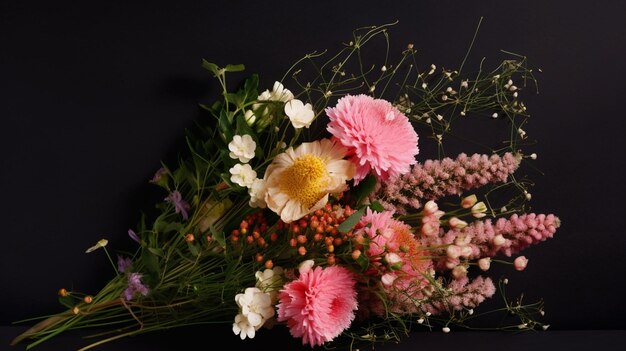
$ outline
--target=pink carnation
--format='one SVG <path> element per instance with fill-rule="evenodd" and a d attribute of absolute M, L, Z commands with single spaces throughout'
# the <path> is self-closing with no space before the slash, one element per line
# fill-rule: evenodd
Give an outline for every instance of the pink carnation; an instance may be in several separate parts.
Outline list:
<path fill-rule="evenodd" d="M 312 346 L 317 346 L 332 340 L 350 325 L 355 316 L 354 312 L 357 308 L 355 282 L 352 273 L 345 268 L 337 266 L 333 266 L 323 269 L 319 267 L 305 271 L 301 271 L 298 279 L 286 284 L 279 294 L 278 317 L 279 322 L 287 321 L 292 337 L 302 337 L 303 345 L 308 344 Z"/>
<path fill-rule="evenodd" d="M 415 157 L 419 150 L 417 145 L 418 137 L 407 117 L 386 100 L 376 99 L 366 95 L 347 95 L 340 99 L 335 108 L 327 108 L 326 112 L 330 119 L 327 130 L 347 148 L 352 156 L 351 161 L 357 166 L 357 173 L 353 180 L 355 184 L 366 177 L 369 172 L 373 171 L 380 180 L 385 180 L 392 176 L 396 176 L 407 173 L 412 165 L 416 163 Z"/>

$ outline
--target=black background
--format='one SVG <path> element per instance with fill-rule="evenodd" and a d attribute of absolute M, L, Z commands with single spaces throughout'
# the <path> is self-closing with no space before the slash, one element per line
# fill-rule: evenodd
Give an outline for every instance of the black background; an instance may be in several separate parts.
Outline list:
<path fill-rule="evenodd" d="M 110 1 L 76 3 L 1 1 L 0 6 L 0 225 L 0 324 L 6 325 L 23 318 L 58 312 L 56 291 L 61 287 L 95 293 L 111 275 L 103 254 L 84 255 L 84 250 L 105 236 L 111 248 L 127 248 L 132 245 L 125 232 L 136 224 L 141 211 L 163 196 L 146 182 L 163 160 L 172 160 L 182 145 L 183 132 L 200 115 L 197 102 L 211 102 L 218 92 L 208 73 L 199 67 L 202 57 L 218 64 L 245 63 L 247 73 L 261 73 L 261 87 L 269 87 L 294 61 L 310 51 L 328 49 L 335 52 L 356 27 L 399 21 L 390 31 L 392 46 L 398 52 L 409 43 L 414 43 L 422 70 L 432 63 L 442 67 L 455 67 L 462 60 L 480 17 L 485 17 L 467 67 L 474 68 L 483 57 L 493 66 L 501 59 L 500 48 L 525 55 L 544 72 L 538 76 L 540 93 L 523 95 L 532 116 L 526 131 L 540 142 L 533 150 L 539 155 L 535 165 L 546 175 L 534 175 L 532 207 L 537 212 L 556 212 L 564 222 L 555 238 L 523 252 L 531 260 L 524 273 L 502 270 L 509 278 L 511 295 L 523 292 L 528 300 L 545 299 L 546 321 L 555 330 L 626 329 L 624 296 L 626 264 L 624 126 L 626 3 L 619 1 L 596 3 L 580 1 L 379 1 L 306 2 L 284 1 L 189 1 L 137 3 Z"/>

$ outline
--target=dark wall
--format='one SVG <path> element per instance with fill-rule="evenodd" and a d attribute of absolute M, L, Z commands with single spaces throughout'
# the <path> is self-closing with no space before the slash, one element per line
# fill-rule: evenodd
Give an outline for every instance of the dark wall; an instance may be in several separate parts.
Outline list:
<path fill-rule="evenodd" d="M 626 218 L 624 116 L 626 33 L 624 1 L 604 1 L 602 6 L 582 1 L 379 1 L 372 5 L 362 1 L 261 2 L 223 1 L 151 2 L 141 5 L 125 1 L 80 2 L 74 5 L 46 2 L 3 1 L 0 5 L 0 183 L 3 189 L 0 204 L 0 322 L 7 325 L 15 320 L 60 311 L 55 292 L 62 287 L 94 293 L 111 275 L 103 254 L 84 255 L 84 250 L 105 236 L 115 249 L 131 247 L 125 231 L 136 224 L 139 214 L 162 196 L 146 183 L 162 160 L 171 160 L 182 146 L 183 131 L 199 116 L 197 102 L 210 102 L 218 93 L 207 72 L 199 67 L 202 57 L 219 64 L 244 63 L 249 73 L 260 72 L 263 86 L 270 86 L 296 59 L 313 50 L 337 49 L 356 27 L 400 20 L 390 31 L 392 43 L 397 49 L 413 42 L 421 65 L 457 66 L 462 59 L 480 17 L 485 17 L 468 66 L 474 67 L 484 57 L 495 66 L 503 49 L 529 56 L 530 62 L 543 70 L 539 77 L 540 94 L 525 96 L 532 116 L 527 132 L 538 140 L 536 165 L 545 175 L 536 175 L 531 206 L 538 212 L 555 212 L 564 222 L 554 239 L 524 251 L 531 263 L 523 273 L 507 270 L 512 295 L 523 291 L 528 299 L 545 298 L 547 320 L 554 329 L 625 329 L 626 306 L 623 302 L 625 283 Z"/>

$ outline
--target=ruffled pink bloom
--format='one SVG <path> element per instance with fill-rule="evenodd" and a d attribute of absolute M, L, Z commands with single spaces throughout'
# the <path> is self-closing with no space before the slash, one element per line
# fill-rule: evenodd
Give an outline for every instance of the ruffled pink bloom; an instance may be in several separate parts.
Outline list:
<path fill-rule="evenodd" d="M 319 266 L 314 269 L 300 272 L 299 278 L 285 285 L 279 294 L 278 315 L 278 322 L 286 321 L 292 336 L 302 338 L 303 345 L 308 344 L 312 346 L 317 346 L 332 340 L 350 325 L 355 316 L 354 312 L 357 308 L 355 281 L 352 273 L 345 268 L 338 266 L 333 266 L 323 269 Z"/>
<path fill-rule="evenodd" d="M 385 293 L 389 311 L 396 313 L 411 313 L 416 312 L 415 300 L 424 297 L 422 290 L 429 285 L 424 275 L 430 272 L 433 262 L 428 258 L 430 254 L 424 250 L 415 237 L 410 226 L 403 222 L 393 219 L 393 213 L 388 211 L 377 213 L 368 209 L 366 213 L 361 219 L 358 232 L 370 238 L 369 248 L 366 253 L 372 263 L 368 270 L 368 274 L 373 275 L 380 278 Z M 379 314 L 383 311 L 379 306 L 381 302 L 379 297 L 360 294 L 359 298 L 362 306 L 366 306 L 370 309 L 369 313 Z"/>
<path fill-rule="evenodd" d="M 415 157 L 419 150 L 417 145 L 418 137 L 407 117 L 386 100 L 376 99 L 366 95 L 347 95 L 340 99 L 335 108 L 327 108 L 326 112 L 330 119 L 327 130 L 347 148 L 352 156 L 351 161 L 357 166 L 357 173 L 354 179 L 355 185 L 372 171 L 381 180 L 385 180 L 392 176 L 396 176 L 406 173 L 410 170 L 410 166 L 416 163 Z"/>

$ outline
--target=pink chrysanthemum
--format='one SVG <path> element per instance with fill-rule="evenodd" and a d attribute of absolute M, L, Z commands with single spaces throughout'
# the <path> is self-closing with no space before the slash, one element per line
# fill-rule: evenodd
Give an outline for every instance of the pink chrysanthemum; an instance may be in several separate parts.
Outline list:
<path fill-rule="evenodd" d="M 418 137 L 407 117 L 386 100 L 376 99 L 366 95 L 347 95 L 340 99 L 335 108 L 327 108 L 326 112 L 330 119 L 327 130 L 346 147 L 352 155 L 351 161 L 357 166 L 357 173 L 354 179 L 355 185 L 371 171 L 381 180 L 386 180 L 391 176 L 395 176 L 407 173 L 412 165 L 416 163 L 415 157 L 419 150 L 417 145 Z"/>
<path fill-rule="evenodd" d="M 366 253 L 373 264 L 369 271 L 372 274 L 380 274 L 386 296 L 388 309 L 396 313 L 411 313 L 416 312 L 415 300 L 424 297 L 422 290 L 429 284 L 424 275 L 429 274 L 433 262 L 428 258 L 430 254 L 422 247 L 413 234 L 410 226 L 401 221 L 393 219 L 393 213 L 388 211 L 377 213 L 368 209 L 360 221 L 361 231 L 370 238 L 369 248 Z M 380 314 L 383 310 L 376 304 L 380 304 L 377 298 L 369 296 L 360 296 L 361 306 L 369 304 L 363 298 L 370 301 L 369 306 L 373 314 Z M 388 254 L 396 255 L 401 266 L 394 269 L 389 269 L 381 262 L 388 261 Z"/>
<path fill-rule="evenodd" d="M 279 294 L 278 315 L 278 321 L 286 321 L 293 337 L 302 337 L 303 345 L 308 344 L 312 346 L 317 346 L 332 340 L 350 325 L 355 316 L 354 312 L 357 308 L 356 292 L 354 287 L 355 283 L 353 276 L 347 269 L 337 266 L 333 266 L 323 269 L 319 267 L 305 271 L 301 271 L 298 279 L 286 284 Z"/>

